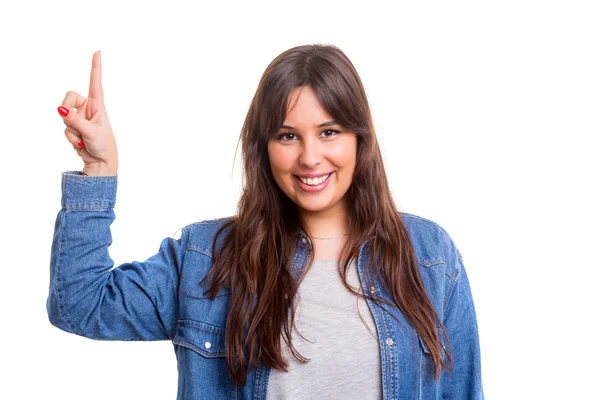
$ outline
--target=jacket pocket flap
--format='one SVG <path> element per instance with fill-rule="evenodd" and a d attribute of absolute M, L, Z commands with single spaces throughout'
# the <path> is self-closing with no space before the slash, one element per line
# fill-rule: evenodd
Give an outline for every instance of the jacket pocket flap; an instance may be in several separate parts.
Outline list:
<path fill-rule="evenodd" d="M 423 352 L 427 354 L 430 354 L 430 351 L 427 345 L 421 337 L 422 336 L 418 336 L 419 341 L 421 345 Z"/>
<path fill-rule="evenodd" d="M 442 342 L 441 345 L 442 349 L 441 354 L 441 358 L 444 359 L 445 357 L 445 352 L 446 348 L 444 338 L 444 333 L 442 329 L 443 328 L 437 327 L 437 333 Z M 429 348 L 425 342 L 421 337 L 422 336 L 418 336 L 419 341 L 422 349 L 425 354 L 431 354 L 431 352 Z"/>
<path fill-rule="evenodd" d="M 180 345 L 191 349 L 203 356 L 208 357 L 221 357 L 225 356 L 225 329 L 197 321 L 191 320 L 179 320 L 178 323 L 176 335 L 173 340 L 174 344 Z"/>

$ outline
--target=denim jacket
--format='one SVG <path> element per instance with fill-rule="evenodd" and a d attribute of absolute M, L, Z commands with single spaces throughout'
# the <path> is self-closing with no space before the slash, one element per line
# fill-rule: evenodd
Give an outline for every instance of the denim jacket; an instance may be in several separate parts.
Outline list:
<path fill-rule="evenodd" d="M 227 219 L 208 220 L 187 225 L 182 229 L 180 238 L 164 238 L 158 252 L 143 262 L 123 263 L 115 268 L 107 250 L 112 242 L 110 227 L 115 218 L 114 210 L 117 187 L 117 176 L 87 177 L 76 170 L 62 173 L 62 207 L 57 216 L 51 251 L 50 279 L 47 309 L 50 322 L 62 330 L 96 340 L 172 340 L 178 366 L 178 399 L 266 399 L 270 367 L 250 368 L 245 386 L 238 386 L 229 377 L 225 355 L 225 328 L 231 293 L 224 287 L 213 301 L 208 299 L 199 283 L 213 265 L 212 240 L 217 230 Z M 376 325 L 380 346 L 382 393 L 383 399 L 483 399 L 478 332 L 475 311 L 469 284 L 460 253 L 445 230 L 432 221 L 407 213 L 400 213 L 412 241 L 419 270 L 426 290 L 447 331 L 454 357 L 453 373 L 444 372 L 439 380 L 433 380 L 426 367 L 430 351 L 397 308 L 366 300 Z M 298 277 L 312 251 L 310 239 L 298 232 L 296 252 L 291 269 L 293 276 Z M 378 280 L 368 288 L 368 275 L 364 281 L 363 292 L 380 296 L 393 303 Z M 359 277 L 363 278 L 368 249 L 364 242 L 357 261 Z"/>

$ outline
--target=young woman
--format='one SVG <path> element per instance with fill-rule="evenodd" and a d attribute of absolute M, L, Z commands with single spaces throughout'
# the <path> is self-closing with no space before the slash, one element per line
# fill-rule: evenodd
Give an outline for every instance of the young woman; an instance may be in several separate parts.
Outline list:
<path fill-rule="evenodd" d="M 288 49 L 273 60 L 262 76 L 241 131 L 245 185 L 236 216 L 188 224 L 179 239 L 164 238 L 158 253 L 144 262 L 125 263 L 114 269 L 107 249 L 111 242 L 110 224 L 114 221 L 118 162 L 116 143 L 103 101 L 100 52 L 94 53 L 88 99 L 70 90 L 58 110 L 66 125 L 65 135 L 84 162 L 83 170 L 62 173 L 62 207 L 57 218 L 52 249 L 50 289 L 47 305 L 50 322 L 60 329 L 97 340 L 172 340 L 179 368 L 179 399 L 371 398 L 398 399 L 483 399 L 477 323 L 471 294 L 461 255 L 446 231 L 430 220 L 398 211 L 390 193 L 365 91 L 354 66 L 336 46 L 310 45 Z"/>

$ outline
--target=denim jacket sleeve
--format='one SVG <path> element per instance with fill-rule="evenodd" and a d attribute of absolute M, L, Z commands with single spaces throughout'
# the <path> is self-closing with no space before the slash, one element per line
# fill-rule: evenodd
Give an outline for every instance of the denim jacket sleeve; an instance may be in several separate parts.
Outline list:
<path fill-rule="evenodd" d="M 449 338 L 454 359 L 452 372 L 444 371 L 442 377 L 443 399 L 471 399 L 484 400 L 482 385 L 479 338 L 474 304 L 467 275 L 460 252 L 452 243 L 453 253 L 451 258 L 455 262 L 457 274 L 452 288 L 447 297 L 444 314 L 444 325 Z"/>
<path fill-rule="evenodd" d="M 113 269 L 114 263 L 109 254 L 108 248 L 112 242 L 110 227 L 115 218 L 114 208 L 116 200 L 117 176 L 87 176 L 75 171 L 67 171 L 62 174 L 62 206 L 56 220 L 51 251 L 49 294 L 46 305 L 50 322 L 62 330 L 97 340 L 165 340 L 174 338 L 177 319 L 177 293 L 180 272 L 188 236 L 184 227 L 180 239 L 168 238 L 163 239 L 157 253 L 143 262 L 124 263 Z"/>

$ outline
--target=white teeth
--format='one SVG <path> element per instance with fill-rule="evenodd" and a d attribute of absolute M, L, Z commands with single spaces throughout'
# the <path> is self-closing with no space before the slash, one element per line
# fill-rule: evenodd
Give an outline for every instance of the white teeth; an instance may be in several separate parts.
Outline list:
<path fill-rule="evenodd" d="M 330 174 L 328 174 L 321 177 L 315 178 L 307 178 L 299 177 L 303 183 L 307 184 L 308 185 L 315 186 L 320 184 L 327 179 Z"/>

